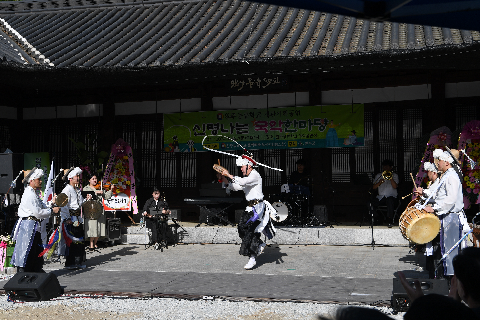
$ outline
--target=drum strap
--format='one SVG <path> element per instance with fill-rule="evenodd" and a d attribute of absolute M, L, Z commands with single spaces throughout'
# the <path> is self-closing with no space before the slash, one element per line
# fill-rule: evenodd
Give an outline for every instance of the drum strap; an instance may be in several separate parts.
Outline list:
<path fill-rule="evenodd" d="M 449 173 L 445 173 L 447 174 L 442 175 L 442 177 L 439 183 L 435 189 L 421 206 L 420 204 L 414 205 L 420 210 L 423 210 L 429 202 L 430 199 L 437 193 L 438 189 L 442 186 L 446 179 Z M 418 205 L 418 207 L 416 206 Z"/>

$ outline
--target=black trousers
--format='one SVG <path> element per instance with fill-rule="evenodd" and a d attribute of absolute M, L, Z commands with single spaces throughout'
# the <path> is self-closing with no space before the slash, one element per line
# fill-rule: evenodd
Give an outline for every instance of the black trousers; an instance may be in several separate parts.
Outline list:
<path fill-rule="evenodd" d="M 72 242 L 68 248 L 67 246 L 67 253 L 65 265 L 66 267 L 70 266 L 79 265 L 86 261 L 85 246 L 83 242 L 79 243 Z M 69 225 L 68 227 L 72 233 L 74 237 L 79 238 L 84 238 L 84 229 L 82 223 L 77 227 L 72 226 L 74 225 Z"/>
<path fill-rule="evenodd" d="M 261 234 L 255 231 L 256 227 L 261 223 L 259 219 L 254 222 L 245 223 L 254 215 L 253 211 L 249 212 L 245 211 L 242 215 L 238 224 L 238 230 L 239 236 L 242 240 L 241 246 L 239 251 L 240 255 L 247 256 L 256 256 L 258 251 L 259 246 L 264 242 L 260 238 Z"/>
<path fill-rule="evenodd" d="M 372 207 L 372 211 L 371 213 L 375 219 L 376 218 L 378 217 L 377 209 L 379 205 L 386 205 L 387 207 L 387 218 L 392 219 L 394 215 L 394 212 L 395 206 L 397 202 L 397 198 L 395 197 L 384 197 L 380 200 L 379 201 L 376 197 L 371 201 Z"/>
<path fill-rule="evenodd" d="M 20 269 L 19 271 L 30 272 L 41 272 L 43 267 L 44 261 L 43 257 L 37 257 L 43 250 L 43 243 L 41 238 L 41 234 L 39 232 L 35 232 L 33 242 L 25 264 L 25 267 Z"/>
<path fill-rule="evenodd" d="M 167 220 L 162 220 L 162 218 L 149 218 L 147 217 L 145 221 L 146 221 L 146 227 L 150 229 L 152 233 L 151 242 L 152 243 L 160 243 L 164 236 L 166 240 L 167 234 Z"/>

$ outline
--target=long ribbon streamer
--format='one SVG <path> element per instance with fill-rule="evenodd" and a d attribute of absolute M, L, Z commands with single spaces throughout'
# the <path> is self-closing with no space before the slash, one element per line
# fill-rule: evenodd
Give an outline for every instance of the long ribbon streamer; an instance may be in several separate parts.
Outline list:
<path fill-rule="evenodd" d="M 221 135 L 215 135 L 217 136 L 211 135 L 207 135 L 203 138 L 202 143 L 203 148 L 208 149 L 206 150 L 213 151 L 219 153 L 225 154 L 231 156 L 239 158 L 238 157 L 240 156 L 222 151 L 209 148 L 204 145 L 204 142 L 207 137 L 223 137 L 228 139 L 234 142 L 239 146 L 241 147 L 243 151 L 248 152 L 246 148 L 243 147 L 243 146 L 233 139 L 229 137 Z M 257 165 L 260 165 L 265 167 L 271 169 L 279 171 L 283 171 L 282 169 L 270 167 L 270 166 L 255 161 Z"/>

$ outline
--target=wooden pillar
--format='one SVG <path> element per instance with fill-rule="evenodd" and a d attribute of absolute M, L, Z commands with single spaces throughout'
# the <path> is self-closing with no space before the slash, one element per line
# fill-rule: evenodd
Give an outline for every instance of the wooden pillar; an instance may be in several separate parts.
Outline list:
<path fill-rule="evenodd" d="M 405 178 L 404 169 L 404 152 L 403 125 L 403 109 L 399 106 L 397 106 L 396 113 L 396 136 L 397 152 L 396 171 L 399 177 L 400 183 L 404 182 Z"/>
<path fill-rule="evenodd" d="M 304 153 L 305 159 L 312 178 L 312 191 L 314 199 L 314 204 L 325 204 L 332 195 L 329 190 L 332 180 L 332 153 L 330 148 L 316 148 L 314 149 L 309 149 L 308 152 Z M 322 104 L 322 97 L 321 82 L 313 76 L 310 80 L 309 101 L 309 105 L 313 106 Z"/>

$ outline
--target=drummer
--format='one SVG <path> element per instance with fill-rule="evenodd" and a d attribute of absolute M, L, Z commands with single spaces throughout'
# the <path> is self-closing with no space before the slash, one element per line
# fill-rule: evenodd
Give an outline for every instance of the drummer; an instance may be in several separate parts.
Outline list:
<path fill-rule="evenodd" d="M 415 190 L 415 194 L 419 195 L 420 198 L 424 201 L 431 195 L 433 191 L 437 189 L 440 180 L 438 170 L 434 164 L 429 162 L 424 162 L 424 169 L 427 173 L 429 181 L 427 189 L 420 188 L 420 187 Z M 429 273 L 429 278 L 433 279 L 435 276 L 434 258 L 440 256 L 440 238 L 438 234 L 432 241 L 427 243 L 425 251 L 426 259 L 426 269 Z"/>
<path fill-rule="evenodd" d="M 435 200 L 433 206 L 425 206 L 424 210 L 431 213 L 435 213 L 441 220 L 440 239 L 440 253 L 442 256 L 459 241 L 468 226 L 463 208 L 464 206 L 463 200 L 462 183 L 460 177 L 453 167 L 454 163 L 459 161 L 450 152 L 439 149 L 435 149 L 433 153 L 435 164 L 439 172 L 442 172 L 442 176 L 436 188 L 432 188 L 431 194 L 427 197 Z M 443 270 L 440 270 L 437 276 L 442 277 L 449 277 L 453 276 L 453 271 L 452 261 L 454 257 L 461 250 L 459 246 L 449 254 L 443 262 Z M 423 194 L 423 189 L 418 188 L 416 193 L 419 195 Z"/>
<path fill-rule="evenodd" d="M 112 197 L 113 191 L 111 190 L 105 192 L 102 190 L 97 190 L 97 184 L 98 182 L 97 175 L 93 174 L 94 175 L 89 175 L 88 185 L 83 188 L 83 192 L 91 192 L 96 196 L 90 201 L 96 201 L 101 205 L 97 207 L 101 210 L 101 212 L 96 219 L 85 217 L 85 237 L 88 238 L 90 243 L 89 248 L 90 251 L 93 251 L 98 248 L 97 243 L 99 237 L 106 237 L 106 221 L 102 202 L 102 198 L 107 200 Z"/>
<path fill-rule="evenodd" d="M 297 194 L 302 194 L 308 196 L 311 194 L 310 189 L 310 176 L 306 170 L 306 163 L 302 158 L 296 161 L 297 170 L 292 173 L 288 181 L 290 192 Z"/>

